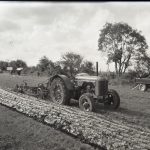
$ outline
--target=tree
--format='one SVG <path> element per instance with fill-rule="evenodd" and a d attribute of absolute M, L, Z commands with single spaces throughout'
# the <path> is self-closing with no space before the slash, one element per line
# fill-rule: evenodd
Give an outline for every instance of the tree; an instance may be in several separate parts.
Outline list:
<path fill-rule="evenodd" d="M 79 71 L 80 73 L 81 68 L 82 60 L 83 62 L 83 57 L 80 55 L 72 52 L 68 52 L 64 54 L 63 53 L 60 63 L 60 65 L 63 66 L 64 74 L 65 72 L 68 76 L 72 76 L 76 75 Z"/>
<path fill-rule="evenodd" d="M 150 56 L 149 58 L 148 54 L 145 53 L 144 55 L 137 58 L 135 62 L 136 62 L 135 65 L 135 69 L 138 75 L 141 76 L 146 75 L 144 74 L 149 74 L 150 76 Z"/>
<path fill-rule="evenodd" d="M 19 67 L 26 68 L 27 66 L 26 62 L 22 60 L 18 59 L 16 61 L 16 65 L 19 69 Z"/>
<path fill-rule="evenodd" d="M 14 71 L 15 70 L 18 68 L 23 67 L 21 68 L 26 68 L 27 66 L 26 62 L 22 60 L 18 59 L 19 60 L 14 60 L 9 63 L 9 66 L 13 67 Z"/>
<path fill-rule="evenodd" d="M 50 61 L 48 57 L 44 56 L 39 60 L 39 65 L 38 63 L 37 68 L 39 72 L 43 72 L 48 75 L 51 75 L 55 73 L 55 65 L 53 61 L 52 63 L 51 59 Z"/>
<path fill-rule="evenodd" d="M 0 68 L 2 71 L 6 71 L 8 66 L 8 62 L 4 61 L 0 61 Z"/>
<path fill-rule="evenodd" d="M 54 63 L 50 60 L 48 60 L 50 59 L 45 56 L 43 56 L 40 60 L 38 65 L 41 71 L 52 70 L 50 69 L 54 68 Z"/>
<path fill-rule="evenodd" d="M 39 61 L 38 67 L 40 70 L 42 72 L 48 69 L 49 63 L 49 59 L 45 56 L 43 56 Z"/>
<path fill-rule="evenodd" d="M 134 60 L 140 56 L 140 57 L 145 55 L 146 50 L 148 47 L 145 38 L 141 33 L 134 29 L 132 27 L 125 23 L 113 23 L 115 24 L 110 23 L 106 23 L 100 33 L 98 41 L 98 50 L 107 54 L 108 59 L 107 63 L 109 63 L 113 62 L 115 66 L 116 74 L 119 76 L 126 72 L 126 69 L 132 64 L 133 60 Z"/>
<path fill-rule="evenodd" d="M 86 61 L 88 60 L 84 61 L 81 67 L 81 71 L 87 73 L 91 75 L 94 74 L 94 66 L 92 62 L 90 61 Z"/>

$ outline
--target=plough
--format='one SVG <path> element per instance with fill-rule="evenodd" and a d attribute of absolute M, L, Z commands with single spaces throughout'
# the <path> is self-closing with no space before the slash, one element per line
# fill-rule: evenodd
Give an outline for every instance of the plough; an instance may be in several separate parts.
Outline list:
<path fill-rule="evenodd" d="M 17 92 L 25 94 L 39 98 L 43 99 L 47 99 L 46 98 L 48 95 L 48 89 L 46 88 L 46 84 L 48 83 L 43 84 L 45 83 L 39 83 L 38 86 L 29 86 L 27 82 L 26 82 L 24 79 L 23 84 L 19 85 L 17 83 L 14 89 L 15 92 Z"/>

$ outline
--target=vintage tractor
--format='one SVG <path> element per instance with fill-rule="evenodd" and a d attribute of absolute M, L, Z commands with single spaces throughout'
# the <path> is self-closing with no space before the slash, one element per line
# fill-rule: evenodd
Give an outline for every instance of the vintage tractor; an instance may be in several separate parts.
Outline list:
<path fill-rule="evenodd" d="M 71 79 L 68 77 L 64 75 L 55 75 L 51 77 L 45 85 L 41 83 L 36 87 L 32 87 L 28 86 L 27 82 L 24 82 L 24 85 L 16 85 L 15 90 L 15 91 L 19 92 L 40 98 L 45 99 L 49 99 L 58 104 L 69 105 L 71 99 L 74 99 L 79 101 L 79 106 L 82 110 L 87 111 L 94 111 L 97 103 L 102 103 L 107 107 L 112 109 L 116 109 L 119 107 L 120 103 L 120 98 L 118 94 L 115 90 L 111 89 L 108 89 L 108 80 L 102 77 L 98 76 L 88 76 L 90 75 L 84 73 L 80 73 L 73 78 Z"/>
<path fill-rule="evenodd" d="M 103 103 L 104 105 L 105 106 L 109 108 L 116 109 L 119 107 L 120 103 L 120 98 L 118 94 L 115 90 L 111 89 L 108 89 L 108 80 L 102 77 L 98 76 L 98 62 L 96 66 L 97 70 L 97 76 L 91 76 L 85 73 L 81 73 L 72 78 L 70 78 L 65 75 L 55 75 L 51 76 L 46 85 L 42 84 L 38 84 L 38 86 L 36 87 L 31 87 L 27 86 L 27 83 L 25 82 L 24 86 L 16 86 L 16 91 L 17 91 L 34 96 L 42 98 L 46 98 L 52 100 L 53 102 L 58 104 L 69 105 L 71 99 L 74 99 L 79 101 L 79 106 L 82 110 L 87 111 L 94 111 L 97 103 Z"/>
<path fill-rule="evenodd" d="M 78 74 L 80 75 L 76 75 L 74 79 L 70 80 L 67 76 L 63 75 L 56 75 L 50 78 L 47 89 L 48 89 L 50 96 L 51 100 L 55 103 L 68 105 L 70 103 L 70 99 L 74 99 L 79 101 L 79 106 L 82 110 L 87 111 L 94 111 L 95 109 L 96 103 L 103 103 L 104 105 L 105 106 L 113 109 L 117 109 L 119 107 L 120 103 L 120 98 L 118 94 L 115 90 L 110 89 L 109 91 L 108 86 L 108 80 L 102 77 L 98 76 L 90 76 L 86 74 Z"/>

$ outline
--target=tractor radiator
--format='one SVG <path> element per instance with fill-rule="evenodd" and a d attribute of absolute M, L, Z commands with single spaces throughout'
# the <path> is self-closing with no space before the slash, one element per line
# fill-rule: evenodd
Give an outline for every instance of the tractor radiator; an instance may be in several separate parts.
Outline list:
<path fill-rule="evenodd" d="M 98 79 L 97 81 L 96 79 L 95 90 L 95 95 L 98 96 L 103 96 L 107 95 L 108 89 L 108 80 L 104 79 Z"/>

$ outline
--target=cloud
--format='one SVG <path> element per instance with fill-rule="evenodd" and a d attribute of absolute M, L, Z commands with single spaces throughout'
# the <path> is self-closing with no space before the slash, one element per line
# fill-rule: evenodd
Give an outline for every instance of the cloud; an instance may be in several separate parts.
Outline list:
<path fill-rule="evenodd" d="M 20 30 L 20 26 L 16 23 L 12 21 L 6 19 L 4 20 L 0 20 L 0 32 L 9 32 L 17 30 Z"/>
<path fill-rule="evenodd" d="M 141 31 L 141 33 L 146 39 L 147 44 L 150 46 L 150 27 L 149 29 L 150 25 L 150 21 L 149 23 L 150 17 L 150 11 L 146 9 L 146 10 L 140 13 L 135 15 L 135 23 L 134 27 L 139 31 Z M 149 52 L 150 54 L 150 51 L 148 51 Z"/>

